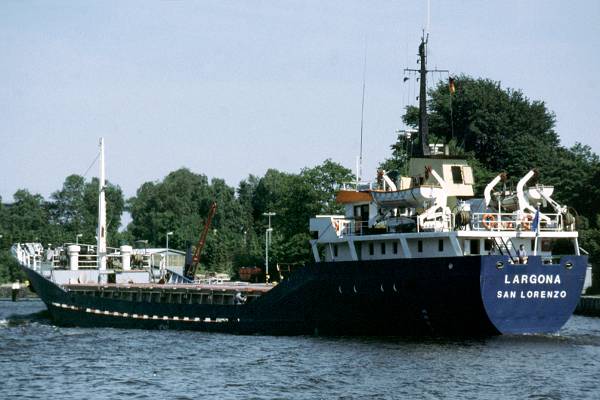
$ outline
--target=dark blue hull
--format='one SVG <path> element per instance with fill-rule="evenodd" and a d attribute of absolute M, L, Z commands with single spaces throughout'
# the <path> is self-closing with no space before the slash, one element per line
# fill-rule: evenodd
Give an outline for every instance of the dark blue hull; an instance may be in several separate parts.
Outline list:
<path fill-rule="evenodd" d="M 471 256 L 463 257 L 345 262 L 311 264 L 295 272 L 287 279 L 254 301 L 244 305 L 190 304 L 183 300 L 179 302 L 139 301 L 101 297 L 65 290 L 30 269 L 24 268 L 35 290 L 46 304 L 56 323 L 69 326 L 100 326 L 157 329 L 183 329 L 250 334 L 258 333 L 282 335 L 308 334 L 345 335 L 455 335 L 478 336 L 505 333 L 545 333 L 558 331 L 573 313 L 582 290 L 587 262 L 584 256 L 564 257 L 559 264 L 543 264 L 540 257 L 530 257 L 528 265 L 511 265 L 504 256 Z"/>

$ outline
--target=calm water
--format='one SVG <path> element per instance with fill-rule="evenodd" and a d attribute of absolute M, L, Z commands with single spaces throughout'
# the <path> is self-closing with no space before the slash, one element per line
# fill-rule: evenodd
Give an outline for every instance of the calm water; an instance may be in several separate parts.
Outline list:
<path fill-rule="evenodd" d="M 543 336 L 508 336 L 479 340 L 418 340 L 354 338 L 238 336 L 190 332 L 63 328 L 53 326 L 43 311 L 45 306 L 40 301 L 0 302 L 0 397 L 83 399 L 145 398 L 284 399 L 410 399 L 467 398 L 496 399 L 503 398 L 526 399 L 600 399 L 600 319 L 574 316 L 559 334 Z"/>

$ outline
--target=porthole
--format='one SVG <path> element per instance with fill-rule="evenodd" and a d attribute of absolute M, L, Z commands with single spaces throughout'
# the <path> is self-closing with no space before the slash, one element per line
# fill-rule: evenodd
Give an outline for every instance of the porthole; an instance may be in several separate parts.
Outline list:
<path fill-rule="evenodd" d="M 573 263 L 570 261 L 569 261 L 565 263 L 565 268 L 569 270 L 573 268 Z"/>

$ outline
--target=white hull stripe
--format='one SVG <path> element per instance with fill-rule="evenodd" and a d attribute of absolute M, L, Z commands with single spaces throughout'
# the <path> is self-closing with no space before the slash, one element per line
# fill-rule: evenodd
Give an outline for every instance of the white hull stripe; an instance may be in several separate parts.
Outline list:
<path fill-rule="evenodd" d="M 213 323 L 218 323 L 229 322 L 229 318 L 217 318 L 214 320 L 207 318 L 202 319 L 198 317 L 192 318 L 188 317 L 168 316 L 162 316 L 154 315 L 150 316 L 146 314 L 136 314 L 122 313 L 115 311 L 102 310 L 90 308 L 84 308 L 61 303 L 51 302 L 52 306 L 65 309 L 77 311 L 81 311 L 92 314 L 106 315 L 110 316 L 134 319 L 146 319 L 170 321 L 196 322 Z"/>

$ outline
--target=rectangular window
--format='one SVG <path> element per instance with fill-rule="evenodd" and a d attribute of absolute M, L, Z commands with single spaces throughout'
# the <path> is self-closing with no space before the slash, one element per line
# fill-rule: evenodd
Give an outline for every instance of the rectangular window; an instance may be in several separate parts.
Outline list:
<path fill-rule="evenodd" d="M 386 251 L 386 244 L 387 243 L 383 242 L 381 244 L 381 254 L 384 255 L 385 255 Z"/>
<path fill-rule="evenodd" d="M 398 244 L 397 242 L 393 242 L 393 254 L 397 254 L 398 252 Z"/>
<path fill-rule="evenodd" d="M 418 240 L 417 245 L 417 249 L 419 253 L 422 253 L 423 251 L 423 244 L 422 240 Z"/>
<path fill-rule="evenodd" d="M 486 239 L 484 242 L 484 249 L 487 253 L 488 252 L 494 247 L 493 244 L 493 240 L 491 239 Z"/>
<path fill-rule="evenodd" d="M 362 205 L 361 208 L 361 219 L 364 221 L 368 221 L 369 219 L 369 206 L 368 204 L 366 205 Z"/>
<path fill-rule="evenodd" d="M 542 239 L 541 242 L 541 251 L 545 252 L 549 252 L 552 251 L 553 247 L 553 242 L 549 239 Z"/>
<path fill-rule="evenodd" d="M 535 241 L 533 238 L 531 241 L 531 251 L 534 251 L 535 249 Z"/>
<path fill-rule="evenodd" d="M 463 182 L 462 167 L 460 166 L 453 166 L 451 167 L 452 179 L 454 184 L 462 184 Z"/>
<path fill-rule="evenodd" d="M 334 257 L 338 257 L 338 246 L 336 243 L 334 246 Z"/>
<path fill-rule="evenodd" d="M 374 255 L 374 245 L 373 243 L 369 243 L 369 253 L 370 255 Z"/>
<path fill-rule="evenodd" d="M 470 242 L 470 254 L 480 254 L 480 240 L 478 239 L 471 239 Z"/>
<path fill-rule="evenodd" d="M 442 239 L 441 238 L 438 242 L 438 251 L 442 252 L 443 250 L 444 252 L 444 240 Z"/>

